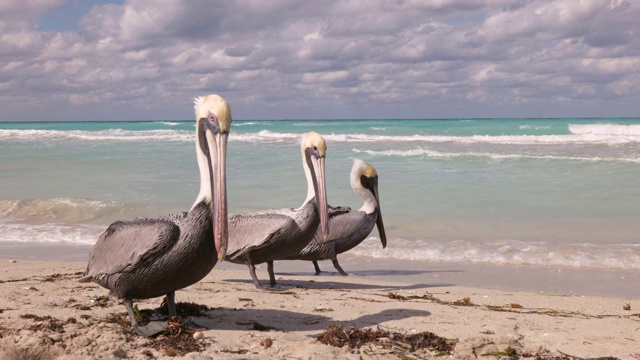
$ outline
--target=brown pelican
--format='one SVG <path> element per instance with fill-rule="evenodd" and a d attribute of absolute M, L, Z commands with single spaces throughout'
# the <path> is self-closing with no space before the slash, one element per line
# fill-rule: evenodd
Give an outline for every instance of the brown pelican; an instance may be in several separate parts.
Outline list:
<path fill-rule="evenodd" d="M 321 273 L 317 260 L 331 259 L 334 266 L 340 274 L 346 276 L 347 274 L 338 263 L 337 255 L 352 249 L 363 241 L 371 232 L 375 224 L 377 225 L 383 248 L 386 248 L 386 237 L 380 207 L 378 192 L 378 174 L 374 167 L 360 159 L 355 159 L 350 176 L 350 183 L 353 190 L 364 199 L 364 204 L 357 212 L 345 207 L 330 208 L 329 213 L 330 232 L 327 240 L 317 232 L 312 242 L 296 255 L 287 259 L 309 260 L 313 262 L 317 276 Z"/>
<path fill-rule="evenodd" d="M 271 286 L 275 286 L 276 282 L 273 270 L 273 261 L 297 254 L 312 240 L 320 225 L 320 231 L 325 237 L 328 232 L 328 219 L 325 180 L 325 160 L 326 146 L 324 138 L 316 132 L 310 132 L 303 135 L 301 146 L 303 165 L 308 185 L 307 196 L 302 206 L 296 209 L 287 208 L 266 210 L 253 213 L 232 215 L 229 219 L 229 240 L 228 261 L 241 264 L 247 264 L 255 286 L 260 289 L 260 283 L 255 273 L 255 265 L 267 262 Z"/>
<path fill-rule="evenodd" d="M 223 261 L 227 249 L 228 235 L 226 184 L 226 154 L 227 140 L 232 120 L 230 109 L 226 101 L 217 94 L 194 99 L 196 118 L 196 152 L 200 175 L 200 191 L 192 208 L 187 212 L 155 218 L 140 218 L 135 220 L 113 222 L 98 239 L 89 256 L 88 264 L 81 282 L 93 281 L 110 290 L 110 295 L 124 302 L 133 328 L 141 335 L 153 335 L 139 326 L 133 307 L 133 300 L 151 298 L 165 295 L 170 316 L 176 316 L 174 296 L 175 291 L 196 283 L 207 275 L 219 260 Z"/>

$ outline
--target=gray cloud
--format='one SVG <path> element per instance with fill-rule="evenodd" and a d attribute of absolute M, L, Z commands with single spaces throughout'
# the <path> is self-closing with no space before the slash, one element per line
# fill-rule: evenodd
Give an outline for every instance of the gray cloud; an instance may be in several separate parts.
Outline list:
<path fill-rule="evenodd" d="M 625 0 L 559 1 L 529 0 L 349 1 L 171 1 L 131 0 L 121 4 L 95 5 L 81 21 L 77 31 L 38 32 L 38 20 L 64 0 L 10 1 L 0 5 L 0 120 L 191 119 L 191 98 L 214 91 L 230 100 L 236 118 L 423 117 L 559 116 L 636 116 L 640 90 L 639 3 Z"/>

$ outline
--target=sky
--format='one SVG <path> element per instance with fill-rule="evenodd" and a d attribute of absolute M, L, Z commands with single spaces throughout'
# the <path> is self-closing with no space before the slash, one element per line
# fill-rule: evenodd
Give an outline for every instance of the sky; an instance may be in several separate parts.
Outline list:
<path fill-rule="evenodd" d="M 584 117 L 640 117 L 640 0 L 348 0 L 332 1 L 256 0 L 220 1 L 198 0 L 138 0 L 116 1 L 60 0 L 3 0 L 0 4 L 0 121 L 192 120 L 194 97 L 214 93 L 224 96 L 230 104 L 234 119 L 329 119 Z"/>

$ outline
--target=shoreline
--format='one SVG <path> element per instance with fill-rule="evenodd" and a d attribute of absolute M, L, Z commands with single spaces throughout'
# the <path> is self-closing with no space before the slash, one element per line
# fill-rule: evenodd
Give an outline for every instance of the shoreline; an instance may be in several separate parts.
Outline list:
<path fill-rule="evenodd" d="M 400 355 L 415 358 L 441 358 L 436 351 L 384 348 L 381 342 L 365 344 L 358 349 L 321 344 L 317 339 L 329 325 L 412 334 L 429 332 L 454 342 L 456 347 L 444 358 L 461 359 L 499 359 L 498 354 L 513 350 L 522 358 L 537 356 L 541 359 L 562 359 L 563 354 L 583 358 L 610 356 L 621 359 L 639 359 L 640 352 L 640 301 L 611 297 L 563 295 L 473 288 L 438 281 L 417 283 L 392 281 L 368 270 L 356 270 L 352 276 L 314 276 L 311 271 L 289 272 L 289 266 L 276 266 L 278 285 L 274 288 L 255 289 L 245 267 L 224 263 L 198 283 L 176 292 L 176 303 L 187 302 L 209 307 L 205 313 L 192 318 L 206 329 L 197 341 L 203 346 L 189 359 L 291 359 L 397 359 Z M 106 298 L 107 290 L 93 283 L 81 284 L 77 281 L 86 263 L 81 261 L 37 260 L 1 258 L 0 267 L 0 358 L 7 358 L 20 349 L 39 349 L 61 360 L 114 358 L 149 359 L 173 359 L 169 350 L 152 348 L 148 339 L 134 335 L 110 319 L 116 314 L 126 314 L 124 306 Z M 162 297 L 135 302 L 142 311 L 161 306 Z M 265 268 L 258 270 L 258 276 L 264 283 L 267 279 Z M 267 332 L 261 326 L 273 328 Z"/>
<path fill-rule="evenodd" d="M 387 282 L 409 284 L 428 284 L 449 287 L 459 286 L 473 288 L 507 291 L 516 291 L 556 295 L 595 296 L 640 299 L 640 273 L 634 270 L 557 267 L 544 267 L 529 265 L 512 265 L 470 264 L 446 262 L 424 262 L 365 258 L 344 253 L 339 256 L 339 261 L 349 276 Z M 32 260 L 86 262 L 92 245 L 86 245 L 51 243 L 20 243 L 0 241 L 0 259 L 27 259 Z M 314 276 L 313 263 L 305 261 L 275 261 L 276 276 L 288 277 L 295 276 Z M 329 260 L 319 262 L 323 274 L 317 279 L 340 277 Z M 247 266 L 223 262 L 216 265 L 214 269 L 246 270 L 246 279 L 250 279 Z M 256 273 L 259 279 L 264 282 L 269 281 L 265 264 L 258 264 Z"/>

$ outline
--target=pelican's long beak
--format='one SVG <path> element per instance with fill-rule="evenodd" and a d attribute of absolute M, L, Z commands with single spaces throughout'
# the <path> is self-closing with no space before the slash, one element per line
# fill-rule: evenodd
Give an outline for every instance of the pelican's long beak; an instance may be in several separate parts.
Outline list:
<path fill-rule="evenodd" d="M 324 240 L 327 240 L 329 235 L 329 226 L 328 211 L 325 176 L 325 157 L 311 157 L 316 177 L 316 196 L 318 204 L 318 210 L 320 217 L 320 224 L 322 231 Z"/>
<path fill-rule="evenodd" d="M 382 218 L 380 204 L 378 192 L 378 188 L 377 181 L 373 186 L 372 192 L 373 192 L 376 202 L 376 208 L 377 214 L 376 225 L 378 229 L 383 248 L 383 249 L 386 248 L 387 242 L 386 235 Z"/>
<path fill-rule="evenodd" d="M 214 176 L 215 190 L 215 210 L 214 214 L 215 218 L 213 223 L 216 239 L 216 247 L 218 254 L 219 261 L 223 261 L 226 255 L 228 244 L 228 213 L 227 202 L 226 179 L 226 160 L 228 133 L 216 133 L 217 159 L 217 163 L 216 172 Z"/>
<path fill-rule="evenodd" d="M 227 205 L 226 182 L 226 156 L 228 133 L 222 132 L 216 127 L 208 130 L 206 136 L 210 151 L 209 161 L 211 181 L 210 182 L 212 198 L 211 202 L 213 221 L 213 233 L 215 245 L 219 261 L 223 261 L 225 257 L 228 246 L 228 222 Z"/>

